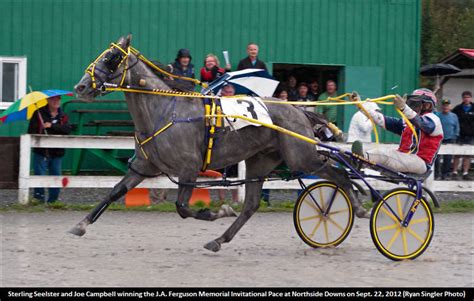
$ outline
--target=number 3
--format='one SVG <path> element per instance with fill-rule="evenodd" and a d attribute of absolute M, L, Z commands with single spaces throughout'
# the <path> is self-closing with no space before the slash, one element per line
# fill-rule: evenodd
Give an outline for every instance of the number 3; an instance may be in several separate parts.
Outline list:
<path fill-rule="evenodd" d="M 248 105 L 247 107 L 247 111 L 250 112 L 253 119 L 257 119 L 258 121 L 258 116 L 256 112 L 254 110 L 254 105 L 251 101 L 240 99 L 238 99 L 237 102 L 238 103 L 240 104 L 244 102 Z M 249 117 L 245 114 L 242 115 L 247 117 Z"/>

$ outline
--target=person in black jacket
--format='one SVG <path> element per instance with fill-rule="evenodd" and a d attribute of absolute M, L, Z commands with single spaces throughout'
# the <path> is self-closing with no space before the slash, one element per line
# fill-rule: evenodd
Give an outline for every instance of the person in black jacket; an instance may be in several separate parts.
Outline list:
<path fill-rule="evenodd" d="M 183 48 L 178 51 L 177 56 L 174 62 L 168 65 L 168 70 L 175 75 L 181 76 L 182 77 L 195 78 L 194 65 L 190 62 L 192 61 L 192 57 L 189 50 Z M 194 82 L 181 79 L 170 79 L 173 80 L 179 85 L 180 90 L 187 91 L 194 91 L 195 86 Z"/>
<path fill-rule="evenodd" d="M 250 69 L 248 68 L 262 69 L 267 70 L 265 63 L 257 58 L 259 49 L 258 45 L 254 43 L 249 43 L 247 47 L 247 51 L 248 57 L 245 58 L 240 61 L 238 65 L 237 70 Z"/>
<path fill-rule="evenodd" d="M 474 106 L 472 102 L 472 93 L 469 91 L 464 91 L 462 94 L 462 103 L 456 106 L 452 111 L 455 115 L 456 114 L 459 120 L 460 130 L 459 143 L 461 144 L 474 145 Z M 463 174 L 462 176 L 463 180 L 470 180 L 468 172 L 469 172 L 471 156 L 462 156 L 463 161 L 462 168 Z M 453 180 L 458 180 L 458 171 L 457 171 L 461 156 L 455 156 L 453 164 L 453 171 L 452 176 Z"/>
<path fill-rule="evenodd" d="M 29 124 L 28 133 L 33 134 L 62 135 L 66 135 L 70 133 L 72 128 L 68 123 L 68 117 L 60 108 L 60 97 L 58 96 L 48 98 L 48 105 L 34 112 Z M 35 175 L 46 175 L 49 170 L 49 175 L 61 175 L 61 162 L 65 152 L 65 150 L 61 148 L 33 148 L 33 166 Z M 52 203 L 58 200 L 60 189 L 58 188 L 50 188 L 47 202 Z M 34 188 L 34 198 L 43 202 L 45 201 L 45 193 L 44 188 Z"/>

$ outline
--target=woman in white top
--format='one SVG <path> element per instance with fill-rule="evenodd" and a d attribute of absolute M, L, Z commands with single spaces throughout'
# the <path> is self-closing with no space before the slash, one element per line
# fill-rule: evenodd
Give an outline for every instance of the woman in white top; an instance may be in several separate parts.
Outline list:
<path fill-rule="evenodd" d="M 372 138 L 371 135 L 373 127 L 372 123 L 367 116 L 365 116 L 360 110 L 354 114 L 352 118 L 349 126 L 347 142 L 353 142 L 357 140 L 368 143 L 372 142 Z M 368 102 L 363 106 L 373 110 L 380 110 L 379 106 L 373 102 Z"/>

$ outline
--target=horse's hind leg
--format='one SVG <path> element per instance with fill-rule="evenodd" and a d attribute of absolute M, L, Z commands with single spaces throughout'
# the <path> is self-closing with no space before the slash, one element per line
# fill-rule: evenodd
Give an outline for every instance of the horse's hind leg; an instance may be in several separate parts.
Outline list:
<path fill-rule="evenodd" d="M 346 173 L 334 167 L 330 167 L 317 174 L 322 177 L 333 180 L 338 186 L 342 187 L 347 194 L 354 208 L 354 211 L 357 217 L 362 218 L 368 218 L 369 214 L 365 208 L 363 208 L 362 203 L 355 193 L 350 179 Z"/>
<path fill-rule="evenodd" d="M 190 208 L 188 204 L 193 190 L 193 186 L 183 185 L 179 185 L 178 192 L 178 199 L 176 202 L 176 208 L 179 215 L 183 218 L 192 217 L 200 220 L 213 221 L 219 218 L 226 217 L 237 216 L 233 209 L 227 205 L 222 205 L 218 212 L 213 212 L 206 208 L 196 212 Z M 194 182 L 196 178 L 186 181 L 180 178 L 180 182 Z"/>
<path fill-rule="evenodd" d="M 223 235 L 216 239 L 211 241 L 204 246 L 207 249 L 216 252 L 220 250 L 222 243 L 230 242 L 237 233 L 242 227 L 258 209 L 260 204 L 260 198 L 263 184 L 262 182 L 246 183 L 245 190 L 245 202 L 241 213 L 229 228 L 225 231 Z M 282 161 L 278 153 L 273 153 L 271 154 L 258 154 L 251 158 L 246 160 L 246 178 L 248 179 L 265 176 L 271 172 Z"/>
<path fill-rule="evenodd" d="M 122 180 L 117 184 L 115 185 L 113 189 L 106 198 L 89 213 L 85 218 L 69 231 L 71 233 L 78 236 L 83 236 L 86 232 L 86 227 L 90 224 L 94 223 L 107 208 L 111 203 L 119 199 L 125 195 L 128 191 L 135 187 L 144 180 L 144 177 L 133 172 L 129 170 Z"/>
<path fill-rule="evenodd" d="M 175 202 L 177 212 L 183 219 L 188 217 L 192 217 L 196 218 L 196 212 L 195 212 L 191 209 L 189 207 L 188 203 L 191 196 L 193 190 L 193 186 L 183 185 L 179 185 L 178 190 L 178 194 L 176 204 Z M 181 182 L 194 182 L 196 178 L 191 178 L 190 180 L 186 180 L 185 178 L 180 177 L 179 180 Z"/>

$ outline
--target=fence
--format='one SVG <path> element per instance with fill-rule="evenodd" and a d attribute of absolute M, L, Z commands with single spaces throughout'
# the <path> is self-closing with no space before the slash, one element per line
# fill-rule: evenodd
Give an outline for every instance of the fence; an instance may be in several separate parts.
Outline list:
<path fill-rule="evenodd" d="M 63 136 L 29 135 L 21 135 L 20 149 L 19 186 L 18 199 L 20 204 L 27 204 L 29 200 L 29 189 L 36 187 L 63 187 L 65 177 L 68 188 L 113 188 L 120 180 L 122 176 L 35 176 L 30 174 L 31 160 L 31 148 L 38 148 L 101 149 L 134 149 L 134 139 L 130 137 L 92 136 Z M 453 191 L 474 192 L 474 188 L 471 181 L 435 181 L 433 175 L 424 182 L 432 191 Z M 151 179 L 146 179 L 137 187 L 169 189 L 176 189 L 177 185 L 172 182 L 166 177 L 159 177 Z M 466 145 L 442 145 L 439 154 L 474 155 L 474 147 Z M 271 189 L 301 189 L 297 181 L 282 181 L 264 182 L 264 188 Z M 386 190 L 394 187 L 396 185 L 380 181 L 373 180 L 369 183 L 377 189 Z M 239 200 L 243 201 L 245 193 L 244 185 L 229 187 L 215 187 L 211 189 L 237 189 Z M 245 163 L 240 161 L 238 171 L 238 179 L 245 178 Z M 379 147 L 397 148 L 395 144 L 378 145 L 374 144 L 367 144 L 366 148 Z M 313 183 L 315 179 L 302 179 L 307 184 Z M 350 148 L 349 144 L 336 144 L 344 148 Z M 237 178 L 228 178 L 233 181 Z"/>

